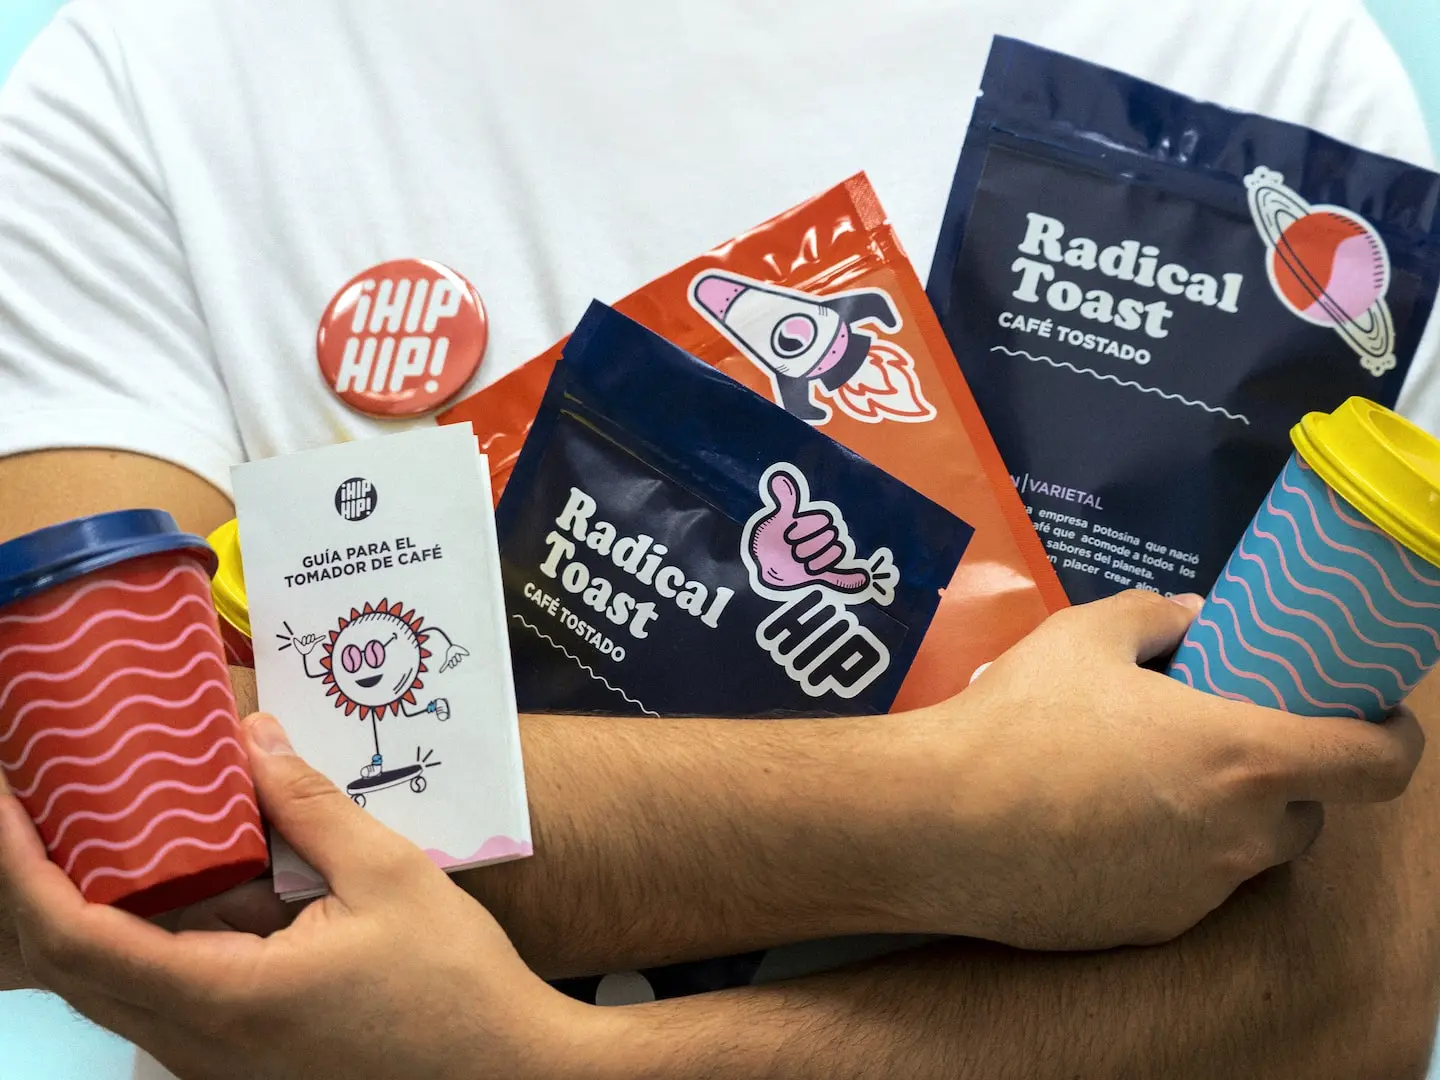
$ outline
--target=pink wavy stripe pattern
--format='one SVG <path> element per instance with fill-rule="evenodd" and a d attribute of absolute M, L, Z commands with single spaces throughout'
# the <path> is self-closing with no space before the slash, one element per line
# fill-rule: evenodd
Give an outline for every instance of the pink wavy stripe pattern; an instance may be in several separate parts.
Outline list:
<path fill-rule="evenodd" d="M 1370 532 L 1382 537 L 1389 541 L 1409 573 L 1425 586 L 1440 588 L 1440 580 L 1429 578 L 1417 568 L 1411 560 L 1412 556 L 1406 548 L 1372 523 L 1362 518 L 1353 517 L 1344 510 L 1338 497 L 1332 489 L 1325 487 L 1333 513 L 1348 525 L 1358 530 Z"/>
<path fill-rule="evenodd" d="M 38 790 L 41 780 L 54 766 L 71 765 L 85 768 L 106 763 L 120 754 L 128 743 L 138 736 L 150 734 L 164 735 L 179 739 L 189 739 L 211 725 L 218 719 L 224 721 L 226 729 L 233 732 L 236 728 L 232 713 L 226 709 L 214 709 L 200 722 L 188 729 L 177 729 L 165 724 L 157 723 L 143 724 L 127 729 L 121 737 L 101 755 L 87 758 L 74 755 L 62 755 L 49 758 L 37 769 L 28 786 L 14 790 L 18 798 L 28 798 Z M 184 707 L 181 703 L 166 702 L 160 699 L 148 699 L 153 703 L 166 707 Z"/>
<path fill-rule="evenodd" d="M 1428 586 L 1440 588 L 1440 581 L 1436 581 L 1426 577 L 1415 566 L 1411 561 L 1412 556 L 1403 546 L 1397 544 L 1396 551 L 1408 571 L 1419 580 Z M 1427 566 L 1431 564 L 1426 562 Z"/>
<path fill-rule="evenodd" d="M 212 708 L 200 723 L 182 730 L 167 724 L 141 724 L 128 730 L 103 756 L 92 759 L 71 756 L 53 757 L 38 769 L 28 788 L 15 792 L 18 797 L 28 799 L 51 765 L 100 765 L 118 754 L 131 739 L 142 734 L 165 734 L 176 739 L 187 739 L 200 733 L 218 719 L 229 721 L 225 728 L 233 732 L 235 725 L 228 708 Z"/>
<path fill-rule="evenodd" d="M 1330 601 L 1338 607 L 1352 633 L 1362 641 L 1374 648 L 1393 648 L 1407 652 L 1413 657 L 1418 668 L 1424 670 L 1427 666 L 1416 649 L 1402 642 L 1381 642 L 1371 639 L 1360 630 L 1347 606 L 1335 596 L 1320 589 L 1305 585 L 1298 581 L 1289 569 L 1282 543 L 1277 536 L 1263 529 L 1257 521 L 1252 524 L 1252 530 L 1256 536 L 1269 540 L 1276 548 L 1281 571 L 1287 582 L 1300 592 Z"/>
<path fill-rule="evenodd" d="M 1283 709 L 1285 705 L 1284 697 L 1275 685 L 1266 677 L 1257 673 L 1245 671 L 1232 664 L 1226 653 L 1224 636 L 1218 625 L 1202 614 L 1196 621 L 1197 625 L 1211 629 L 1215 634 L 1219 658 L 1223 666 L 1233 675 L 1239 678 L 1256 681 L 1265 686 L 1274 696 L 1277 707 Z M 1200 646 L 1202 655 L 1205 656 L 1204 648 Z"/>
<path fill-rule="evenodd" d="M 245 832 L 252 832 L 264 843 L 264 838 L 259 828 L 252 822 L 244 822 L 226 840 L 219 843 L 211 843 L 193 838 L 179 838 L 164 845 L 146 865 L 140 868 L 124 870 L 110 867 L 100 867 L 88 873 L 79 884 L 79 889 L 83 892 L 87 890 L 93 881 L 103 877 L 116 877 L 126 880 L 144 877 L 156 868 L 175 850 L 185 847 L 193 847 L 212 852 L 230 850 Z"/>
<path fill-rule="evenodd" d="M 1403 690 L 1407 693 L 1415 684 L 1406 682 L 1400 670 L 1383 664 L 1353 659 L 1344 651 L 1328 624 L 1313 613 L 1303 609 L 1292 608 L 1279 601 L 1274 592 L 1266 563 L 1262 558 L 1245 548 L 1246 537 L 1242 537 L 1237 549 L 1239 557 L 1255 563 L 1259 570 L 1269 600 L 1279 609 L 1290 615 L 1304 618 L 1316 624 L 1329 641 L 1332 648 L 1341 659 L 1352 667 L 1384 671 L 1392 675 Z M 1390 643 L 1383 647 L 1397 648 L 1414 653 L 1408 646 Z M 1292 585 L 1298 584 L 1289 579 Z"/>
<path fill-rule="evenodd" d="M 1193 688 L 1195 685 L 1195 680 L 1193 674 L 1188 666 L 1182 662 L 1178 662 L 1172 665 L 1172 671 L 1183 673 L 1185 683 Z"/>
<path fill-rule="evenodd" d="M 94 821 L 98 823 L 111 823 L 121 821 L 138 811 L 142 804 L 154 795 L 166 791 L 178 791 L 188 795 L 201 796 L 213 793 L 220 788 L 233 776 L 238 777 L 247 786 L 252 784 L 250 775 L 238 765 L 232 764 L 227 766 L 206 786 L 193 785 L 177 780 L 168 780 L 155 783 L 144 789 L 123 809 L 110 813 L 82 810 L 65 817 L 58 826 L 54 836 L 47 846 L 48 850 L 53 851 L 59 847 L 66 832 L 72 824 L 81 821 Z"/>
<path fill-rule="evenodd" d="M 81 782 L 74 782 L 57 787 L 50 795 L 41 813 L 33 817 L 36 827 L 43 825 L 53 810 L 56 802 L 62 795 L 72 792 L 84 792 L 90 794 L 104 794 L 122 787 L 143 766 L 154 761 L 165 761 L 184 767 L 206 764 L 224 748 L 233 747 L 240 760 L 248 760 L 243 748 L 235 738 L 227 737 L 216 741 L 204 755 L 196 758 L 188 758 L 168 752 L 153 752 L 138 759 L 130 765 L 120 777 L 103 785 L 94 785 Z"/>
<path fill-rule="evenodd" d="M 1329 535 L 1321 524 L 1315 503 L 1303 488 L 1291 486 L 1282 472 L 1279 482 L 1282 490 L 1299 497 L 1306 507 L 1317 534 L 1322 542 L 1336 550 L 1361 557 L 1376 570 L 1385 588 L 1396 601 L 1410 608 L 1422 610 L 1440 611 L 1440 604 L 1413 600 L 1402 595 L 1394 586 L 1384 568 L 1371 554 L 1361 549 L 1342 543 Z M 1437 648 L 1440 648 L 1440 635 L 1435 635 Z"/>
<path fill-rule="evenodd" d="M 164 821 L 180 818 L 199 824 L 215 824 L 224 820 L 238 804 L 246 812 L 258 818 L 258 808 L 253 798 L 243 793 L 237 793 L 230 798 L 221 810 L 206 815 L 183 807 L 172 808 L 154 816 L 139 834 L 127 840 L 117 842 L 97 837 L 82 841 L 72 849 L 64 866 L 66 873 L 70 874 L 79 858 L 85 851 L 99 848 L 114 852 L 129 851 L 140 847 Z"/>
<path fill-rule="evenodd" d="M 215 708 L 195 727 L 183 730 L 161 723 L 144 724 L 129 728 L 104 754 L 93 758 L 84 758 L 72 755 L 55 756 L 47 759 L 34 774 L 29 785 L 22 789 L 16 789 L 15 794 L 20 797 L 28 797 L 33 792 L 39 781 L 51 767 L 63 764 L 86 766 L 102 764 L 112 759 L 137 735 L 147 733 L 165 734 L 177 738 L 185 738 L 197 733 L 218 717 L 229 721 L 230 730 L 234 730 L 233 712 L 228 708 Z M 147 695 L 136 695 L 121 703 L 113 712 L 118 712 L 135 704 L 144 703 L 163 709 L 186 709 L 216 683 L 211 679 L 187 700 L 179 702 Z M 52 729 L 39 733 L 31 742 L 25 754 L 44 736 L 55 735 L 82 737 L 93 732 L 69 732 L 62 729 Z M 95 727 L 97 731 L 108 723 L 108 719 Z M 20 765 L 5 767 L 18 771 Z"/>
<path fill-rule="evenodd" d="M 1235 641 L 1246 653 L 1278 663 L 1290 674 L 1300 695 L 1311 705 L 1321 709 L 1342 710 L 1361 719 L 1365 718 L 1364 711 L 1349 703 L 1320 701 L 1309 693 L 1298 670 L 1283 656 L 1260 648 L 1246 640 L 1240 628 L 1239 612 L 1227 598 L 1218 596 L 1213 599 L 1218 605 L 1222 605 L 1230 611 L 1234 622 Z M 1277 693 L 1277 699 L 1283 708 L 1286 700 Z M 1220 629 L 1216 626 L 1217 635 Z"/>
<path fill-rule="evenodd" d="M 24 654 L 46 655 L 66 650 L 97 625 L 110 620 L 123 620 L 150 624 L 163 622 L 173 617 L 180 609 L 188 604 L 197 604 L 210 617 L 212 609 L 206 599 L 192 593 L 177 600 L 166 612 L 156 615 L 141 615 L 122 609 L 113 609 L 98 613 L 89 618 L 64 641 L 52 644 L 38 644 L 24 643 L 13 646 L 0 653 L 0 666 L 12 655 Z"/>
<path fill-rule="evenodd" d="M 134 727 L 123 735 L 119 742 L 97 757 L 78 757 L 71 755 L 53 758 L 35 770 L 35 778 L 24 789 L 13 793 L 20 799 L 30 798 L 40 787 L 40 782 L 54 765 L 77 765 L 82 766 L 103 765 L 117 755 L 134 736 L 141 734 L 162 733 L 177 736 L 189 736 L 190 732 L 178 732 L 165 724 L 144 724 L 139 727 Z M 155 752 L 137 758 L 137 763 L 160 759 L 180 761 L 171 755 Z M 245 753 L 245 749 L 233 737 L 227 736 L 216 741 L 216 746 L 227 743 L 233 744 L 240 753 Z M 206 726 L 215 720 L 216 713 L 212 713 L 209 720 L 205 720 L 198 727 Z"/>
<path fill-rule="evenodd" d="M 1335 575 L 1349 581 L 1359 592 L 1369 612 L 1378 621 L 1395 629 L 1418 630 L 1430 635 L 1435 644 L 1436 649 L 1440 651 L 1440 633 L 1422 624 L 1393 621 L 1379 612 L 1366 586 L 1352 574 L 1338 567 L 1330 566 L 1314 559 L 1305 548 L 1298 520 L 1288 511 L 1273 505 L 1273 490 L 1267 498 L 1265 506 L 1272 513 L 1287 520 L 1295 534 L 1298 553 L 1308 566 L 1316 572 Z"/>
<path fill-rule="evenodd" d="M 10 727 L 0 739 L 0 746 L 6 745 L 19 729 L 24 718 L 31 710 L 42 709 L 69 711 L 90 704 L 118 679 L 128 676 L 147 676 L 158 683 L 186 676 L 207 661 L 218 667 L 225 680 L 211 679 L 204 681 L 184 702 L 174 702 L 172 708 L 194 703 L 207 688 L 220 687 L 229 699 L 234 700 L 228 681 L 228 669 L 221 658 L 212 652 L 195 653 L 183 667 L 168 672 L 140 666 L 121 669 L 111 673 L 82 698 L 67 702 L 48 699 L 39 699 L 28 702 L 17 710 Z M 115 715 L 139 700 L 164 701 L 147 695 L 131 695 L 114 705 L 99 722 L 85 729 L 72 729 L 56 726 L 43 729 L 31 737 L 19 760 L 0 762 L 6 768 L 18 768 L 35 742 L 49 734 L 73 738 L 89 736 L 103 729 Z"/>
<path fill-rule="evenodd" d="M 1197 640 L 1191 639 L 1190 643 L 1194 648 L 1200 659 L 1202 668 L 1202 674 L 1205 685 L 1211 693 L 1229 699 L 1239 701 L 1250 701 L 1245 696 L 1238 693 L 1221 689 L 1215 683 L 1210 671 L 1209 658 L 1204 646 Z"/>
<path fill-rule="evenodd" d="M 100 590 L 110 588 L 130 594 L 147 594 L 162 591 L 181 574 L 195 577 L 201 581 L 208 593 L 210 583 L 198 566 L 188 560 L 184 564 L 177 566 L 170 571 L 158 582 L 148 585 L 140 585 L 116 578 L 103 578 L 87 583 L 73 593 L 55 609 L 36 615 L 25 616 L 15 615 L 0 617 L 0 627 L 11 625 L 33 625 L 46 623 L 65 615 L 83 598 Z"/>
<path fill-rule="evenodd" d="M 1269 625 L 1261 616 L 1249 582 L 1245 578 L 1233 575 L 1228 564 L 1222 573 L 1223 580 L 1240 586 L 1245 592 L 1250 614 L 1262 631 L 1274 636 L 1284 637 L 1297 643 L 1308 655 L 1318 676 L 1329 685 L 1340 690 L 1362 690 L 1374 695 L 1379 705 L 1383 708 L 1387 705 L 1384 695 L 1372 685 L 1365 683 L 1352 683 L 1339 681 L 1328 674 L 1314 649 L 1306 639 L 1290 631 Z M 1380 664 L 1366 664 L 1365 666 L 1392 674 L 1404 693 L 1409 690 L 1403 677 L 1398 670 Z M 1271 594 L 1270 600 L 1283 610 L 1287 610 Z M 1348 662 L 1348 657 L 1340 656 Z"/>
<path fill-rule="evenodd" d="M 59 673 L 32 671 L 23 672 L 8 683 L 0 693 L 0 711 L 2 711 L 12 691 L 21 684 L 30 681 L 47 683 L 64 682 L 85 671 L 101 656 L 113 649 L 128 646 L 144 652 L 164 652 L 175 648 L 192 635 L 198 633 L 205 634 L 218 645 L 223 653 L 223 643 L 208 623 L 195 622 L 188 627 L 177 637 L 164 643 L 152 643 L 132 638 L 119 638 L 107 642 L 74 667 Z"/>

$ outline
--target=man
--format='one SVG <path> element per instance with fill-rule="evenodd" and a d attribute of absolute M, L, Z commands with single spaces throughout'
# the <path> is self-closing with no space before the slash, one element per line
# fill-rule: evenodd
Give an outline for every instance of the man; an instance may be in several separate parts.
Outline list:
<path fill-rule="evenodd" d="M 315 327 L 332 294 L 359 271 L 391 258 L 432 257 L 467 275 L 491 313 L 488 379 L 565 333 L 590 296 L 613 297 L 863 166 L 923 270 L 991 32 L 1019 34 L 1227 104 L 1269 112 L 1410 160 L 1429 160 L 1418 112 L 1390 53 L 1356 3 L 1273 4 L 1256 16 L 1239 3 L 895 3 L 519 5 L 368 0 L 80 0 L 36 46 L 0 98 L 0 455 L 0 527 L 6 535 L 114 505 L 162 505 L 199 530 L 225 520 L 230 463 L 391 428 L 331 397 L 314 362 Z M 1131 595 L 1054 619 L 954 702 L 912 717 L 826 726 L 696 722 L 592 723 L 536 716 L 523 723 L 539 856 L 465 878 L 532 966 L 548 977 L 596 973 L 847 933 L 949 933 L 1032 947 L 1094 947 L 1171 939 L 1253 873 L 1295 856 L 1319 828 L 1315 802 L 1386 799 L 1404 783 L 1419 747 L 1406 717 L 1381 727 L 1297 720 L 1193 694 L 1134 665 L 1177 641 L 1189 611 Z M 393 847 L 378 878 L 357 873 L 356 838 L 386 844 L 287 754 L 266 754 L 274 732 L 258 720 L 249 729 L 268 812 L 378 913 L 355 940 L 398 927 L 394 905 L 423 908 L 443 949 L 417 952 L 408 974 L 435 966 L 452 996 L 425 997 L 417 982 L 391 986 L 387 1003 L 474 1010 L 433 1040 L 457 1056 L 414 1068 L 422 1076 L 494 1053 L 494 1066 L 664 1076 L 1410 1076 L 1424 1068 L 1436 1007 L 1437 917 L 1427 885 L 1437 783 L 1426 771 L 1394 806 L 1338 809 L 1314 856 L 1253 886 L 1196 931 L 1163 948 L 1096 956 L 1027 955 L 960 942 L 795 982 L 596 1015 L 559 1006 L 510 962 L 502 936 Z M 83 1008 L 195 1075 L 223 1075 L 288 1044 L 294 1063 L 340 1061 L 317 1032 L 344 1031 L 364 1061 L 425 1030 L 411 1013 L 376 1012 L 362 1034 L 300 1002 L 343 1003 L 347 974 L 305 924 L 249 969 L 288 973 L 294 985 L 248 987 L 227 962 L 72 906 L 63 883 L 41 873 L 11 802 L 2 819 L 8 886 L 42 975 Z M 1406 407 L 1435 428 L 1429 353 L 1407 387 Z M 787 768 L 785 788 L 765 780 L 763 762 Z M 285 1015 L 310 1021 L 267 1040 Z M 201 1038 L 239 1016 L 243 1032 Z"/>

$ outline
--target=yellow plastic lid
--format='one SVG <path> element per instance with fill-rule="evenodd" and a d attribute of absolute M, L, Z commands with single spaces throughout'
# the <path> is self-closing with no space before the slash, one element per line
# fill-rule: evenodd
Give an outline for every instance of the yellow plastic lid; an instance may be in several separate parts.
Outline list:
<path fill-rule="evenodd" d="M 1440 566 L 1440 440 L 1380 404 L 1354 396 L 1330 414 L 1312 412 L 1291 430 L 1292 441 L 1302 458 L 1337 493 L 1390 536 L 1432 564 Z"/>
<path fill-rule="evenodd" d="M 219 557 L 219 565 L 212 579 L 212 595 L 218 614 L 248 638 L 252 636 L 248 610 L 248 603 L 238 533 L 238 521 L 233 519 L 218 528 L 206 538 Z"/>

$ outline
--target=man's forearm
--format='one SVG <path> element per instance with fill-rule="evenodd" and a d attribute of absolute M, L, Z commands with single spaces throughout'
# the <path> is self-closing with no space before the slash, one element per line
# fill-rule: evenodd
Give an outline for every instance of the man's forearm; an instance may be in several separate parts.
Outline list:
<path fill-rule="evenodd" d="M 496 916 L 529 964 L 547 978 L 592 974 L 744 952 L 792 942 L 851 934 L 930 930 L 914 924 L 898 898 L 916 890 L 901 868 L 903 846 L 929 843 L 895 824 L 909 818 L 897 795 L 913 786 L 887 762 L 896 732 L 887 720 L 817 721 L 668 720 L 527 716 L 521 721 L 535 857 L 457 874 L 457 881 Z M 13 940 L 0 920 L 0 986 L 28 986 Z M 238 709 L 243 716 L 257 707 L 253 671 L 231 668 Z"/>
<path fill-rule="evenodd" d="M 814 721 L 668 720 L 525 716 L 521 726 L 536 856 L 529 859 L 461 873 L 456 879 L 497 917 L 530 965 L 548 977 L 598 973 L 717 956 L 821 937 L 914 929 L 894 899 L 907 887 L 892 855 L 899 849 L 886 787 L 905 788 L 905 777 L 888 777 L 876 744 L 891 738 L 882 721 Z M 252 672 L 232 668 L 238 704 L 243 713 L 255 707 Z"/>
<path fill-rule="evenodd" d="M 1421 1080 L 1440 1008 L 1440 913 L 1436 847 L 1440 834 L 1440 761 L 1426 760 L 1406 797 L 1389 805 L 1332 808 L 1326 832 L 1309 856 L 1253 882 L 1191 933 L 1163 947 L 1090 954 L 1029 954 L 967 941 L 921 949 L 855 969 L 777 985 L 627 1009 L 631 1029 L 623 1038 L 625 1076 L 659 1080 L 821 1080 L 1019 1080 L 1207 1080 L 1228 1076 L 1273 1080 Z M 1414 700 L 1433 737 L 1440 728 L 1440 682 L 1432 678 Z"/>
<path fill-rule="evenodd" d="M 1275 979 L 1244 964 L 1233 970 L 1225 947 L 1212 941 L 1209 955 L 1187 946 L 1095 954 L 1028 954 L 972 943 L 932 947 L 894 956 L 868 966 L 779 985 L 678 1000 L 634 1009 L 633 1026 L 620 1041 L 627 1049 L 623 1075 L 639 1080 L 913 1080 L 1209 1080 L 1231 1076 L 1257 1080 L 1421 1080 L 1430 1030 L 1414 1022 L 1427 1001 L 1404 1002 L 1392 989 L 1357 984 L 1326 970 L 1290 971 Z"/>

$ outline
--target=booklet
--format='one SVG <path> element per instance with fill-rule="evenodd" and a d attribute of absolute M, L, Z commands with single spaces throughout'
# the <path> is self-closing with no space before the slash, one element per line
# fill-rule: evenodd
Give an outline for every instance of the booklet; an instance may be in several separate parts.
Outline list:
<path fill-rule="evenodd" d="M 487 464 L 469 427 L 458 425 L 347 443 L 237 466 L 232 473 L 246 576 L 260 707 L 280 718 L 297 751 L 375 816 L 422 848 L 442 869 L 453 870 L 529 856 L 532 846 Z M 276 836 L 273 851 L 275 889 L 287 901 L 326 892 L 321 877 Z"/>

